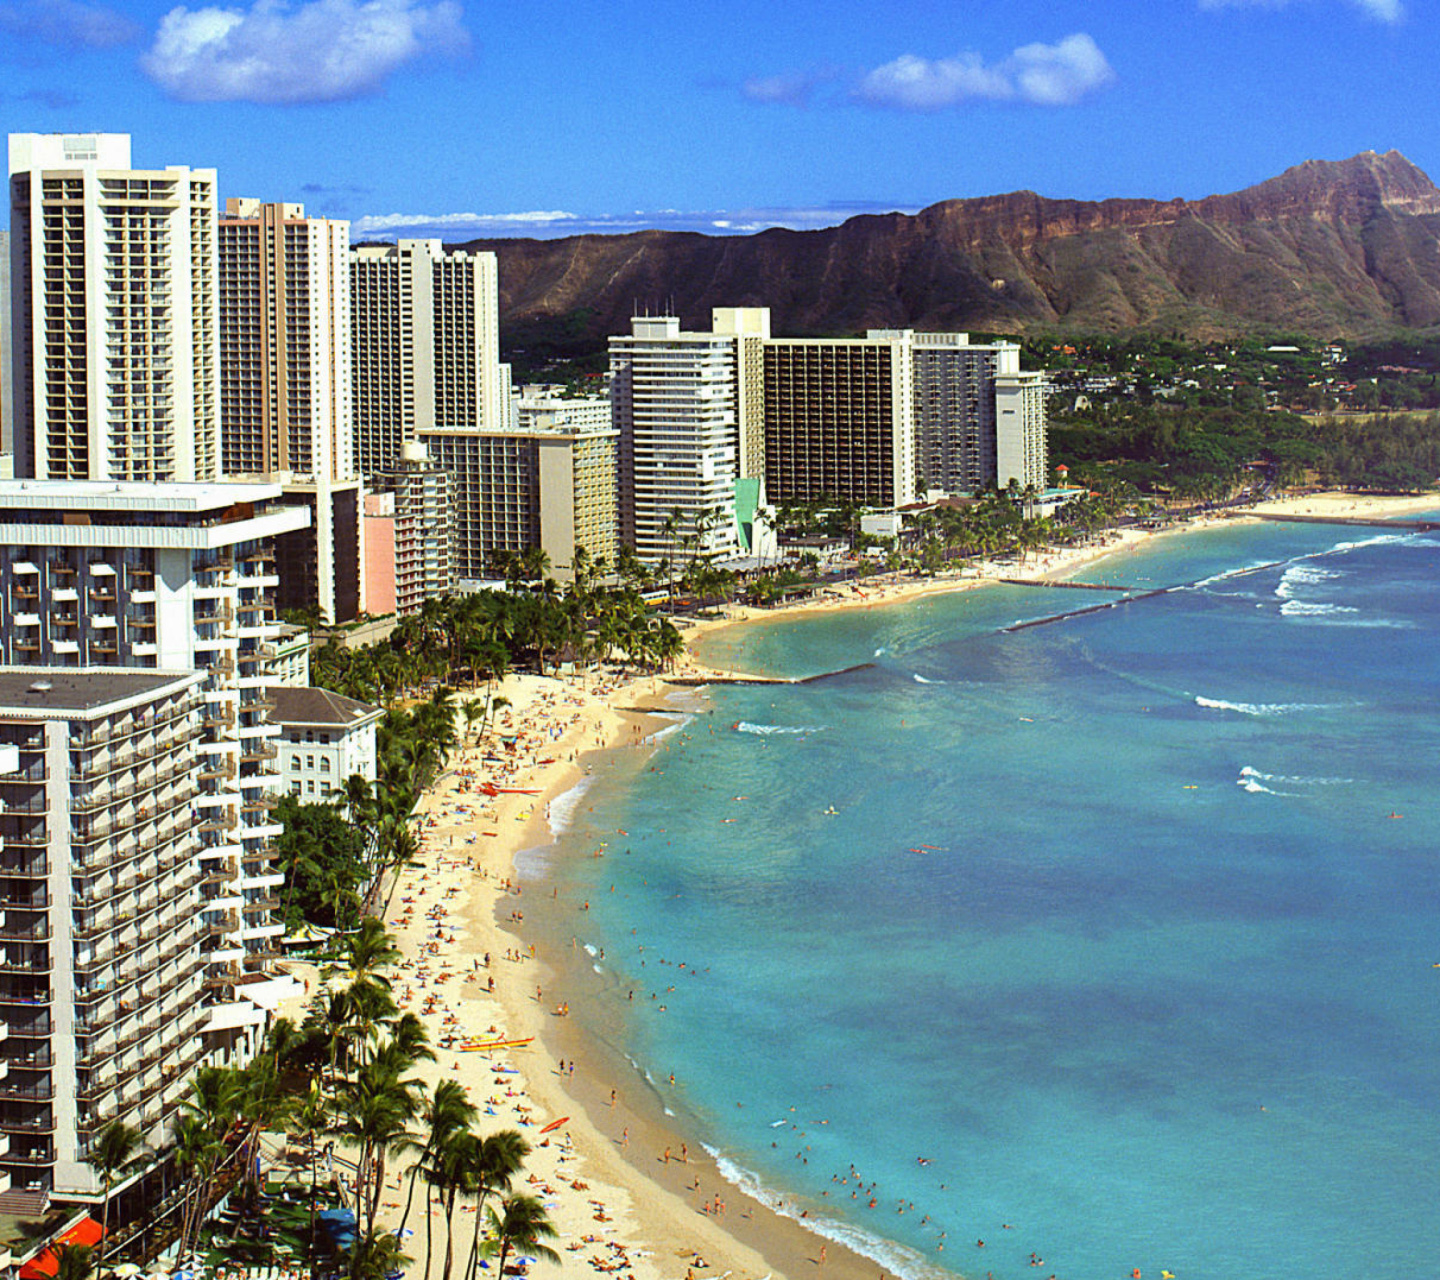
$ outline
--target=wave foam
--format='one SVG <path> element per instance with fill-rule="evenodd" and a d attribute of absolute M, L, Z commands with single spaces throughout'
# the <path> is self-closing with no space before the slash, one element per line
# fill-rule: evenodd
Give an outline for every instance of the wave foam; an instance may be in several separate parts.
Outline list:
<path fill-rule="evenodd" d="M 581 780 L 572 787 L 551 800 L 548 807 L 548 824 L 553 835 L 558 837 L 570 828 L 581 801 L 596 779 L 593 775 Z"/>
<path fill-rule="evenodd" d="M 781 734 L 786 735 L 803 735 L 822 731 L 822 727 L 814 726 L 785 726 L 758 724 L 746 721 L 738 721 L 733 728 L 740 732 L 765 736 Z"/>
<path fill-rule="evenodd" d="M 940 684 L 946 683 L 943 681 L 939 681 L 927 678 L 917 673 L 912 673 L 912 677 L 915 682 L 925 685 Z"/>
<path fill-rule="evenodd" d="M 1315 704 L 1295 703 L 1261 704 L 1234 702 L 1220 699 L 1213 699 L 1197 695 L 1194 700 L 1197 705 L 1203 708 L 1234 712 L 1259 717 L 1267 717 L 1280 716 L 1297 712 L 1331 709 L 1333 704 Z"/>
<path fill-rule="evenodd" d="M 1204 588 L 1236 578 L 1253 574 L 1262 570 L 1272 568 L 1283 562 L 1273 561 L 1268 561 L 1223 571 L 1197 581 L 1191 585 L 1195 589 Z"/>
<path fill-rule="evenodd" d="M 1253 779 L 1238 778 L 1236 783 L 1249 793 L 1255 794 L 1260 793 L 1274 795 L 1286 794 L 1274 790 Z"/>
<path fill-rule="evenodd" d="M 1240 779 L 1252 779 L 1265 782 L 1273 782 L 1290 785 L 1322 786 L 1351 785 L 1355 780 L 1351 778 L 1329 777 L 1314 777 L 1287 775 L 1277 775 L 1265 773 L 1247 764 L 1240 769 Z"/>
<path fill-rule="evenodd" d="M 936 1266 L 915 1250 L 835 1219 L 810 1215 L 801 1220 L 800 1208 L 769 1189 L 758 1176 L 708 1144 L 701 1144 L 715 1162 L 718 1171 L 727 1182 L 781 1216 L 789 1218 L 814 1234 L 872 1260 L 888 1274 L 901 1280 L 954 1280 L 954 1274 Z"/>
<path fill-rule="evenodd" d="M 1290 598 L 1285 598 L 1280 608 L 1280 614 L 1287 617 L 1325 617 L 1343 614 L 1354 614 L 1359 612 L 1358 608 L 1321 602 L 1313 602 Z"/>

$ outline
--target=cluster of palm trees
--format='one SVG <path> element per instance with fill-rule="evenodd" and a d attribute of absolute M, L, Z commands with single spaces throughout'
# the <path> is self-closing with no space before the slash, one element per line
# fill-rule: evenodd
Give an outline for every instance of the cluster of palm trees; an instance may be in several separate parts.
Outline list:
<path fill-rule="evenodd" d="M 910 526 L 904 548 L 890 552 L 885 567 L 891 571 L 907 569 L 931 574 L 960 557 L 1017 555 L 1021 557 L 1091 536 L 1123 516 L 1147 514 L 1152 505 L 1129 486 L 1114 486 L 1106 493 L 1090 493 L 1062 507 L 1054 517 L 1032 515 L 1039 496 L 1034 485 L 1020 486 L 1014 481 L 1005 489 L 991 488 L 977 493 L 975 502 L 967 506 L 939 507 L 921 513 Z"/>
<path fill-rule="evenodd" d="M 175 1127 L 176 1160 L 185 1180 L 178 1233 L 181 1256 L 199 1248 L 206 1218 L 221 1195 L 238 1188 L 242 1206 L 258 1206 L 260 1137 L 269 1130 L 299 1134 L 308 1175 L 307 1261 L 313 1275 L 320 1253 L 321 1165 L 332 1166 L 335 1142 L 354 1157 L 351 1175 L 342 1159 L 331 1193 L 354 1212 L 356 1233 L 342 1260 L 350 1280 L 379 1280 L 411 1260 L 401 1246 L 418 1183 L 424 1183 L 425 1275 L 438 1248 L 442 1250 L 442 1280 L 455 1280 L 457 1255 L 454 1221 L 458 1207 L 472 1202 L 476 1213 L 462 1275 L 472 1277 L 482 1257 L 497 1256 L 501 1265 L 518 1249 L 534 1256 L 555 1257 L 546 1241 L 557 1234 L 538 1199 L 508 1192 L 530 1148 L 518 1131 L 479 1132 L 477 1110 L 456 1082 L 443 1079 L 431 1089 L 414 1073 L 419 1063 L 436 1057 L 418 1016 L 398 1010 L 388 973 L 399 958 L 398 948 L 379 920 L 367 917 L 349 934 L 339 935 L 325 978 L 302 1023 L 277 1018 L 259 1052 L 244 1067 L 204 1067 L 195 1075 Z M 395 1231 L 376 1225 L 388 1168 L 406 1153 L 414 1156 L 404 1218 Z M 437 1240 L 431 1210 L 437 1202 L 444 1216 Z"/>
<path fill-rule="evenodd" d="M 439 682 L 455 687 L 491 686 L 513 666 L 528 666 L 544 674 L 567 660 L 580 668 L 618 658 L 627 664 L 654 670 L 674 660 L 683 649 L 683 641 L 671 622 L 655 614 L 640 592 L 648 577 L 632 556 L 621 556 L 619 585 L 601 585 L 609 569 L 603 558 L 594 561 L 580 548 L 575 554 L 572 580 L 562 588 L 548 573 L 543 551 L 523 559 L 523 572 L 542 571 L 523 589 L 451 595 L 428 599 L 417 614 L 402 618 L 386 641 L 350 650 L 333 640 L 313 655 L 312 682 L 363 701 L 386 703 L 421 692 Z"/>

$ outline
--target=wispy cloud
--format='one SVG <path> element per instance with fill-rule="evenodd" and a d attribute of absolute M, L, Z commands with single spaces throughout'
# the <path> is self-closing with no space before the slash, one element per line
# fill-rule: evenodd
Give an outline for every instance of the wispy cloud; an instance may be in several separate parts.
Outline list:
<path fill-rule="evenodd" d="M 16 95 L 16 100 L 42 106 L 51 110 L 63 110 L 78 106 L 80 99 L 62 90 L 51 90 L 31 90 Z"/>
<path fill-rule="evenodd" d="M 1114 82 L 1115 74 L 1102 51 L 1088 34 L 1075 33 L 1053 44 L 1033 43 L 1021 47 L 999 62 L 987 64 L 977 52 L 963 52 L 951 58 L 929 59 L 906 54 L 863 75 L 854 97 L 870 105 L 910 111 L 939 111 L 977 100 L 1017 101 L 1046 106 L 1069 106 Z"/>
<path fill-rule="evenodd" d="M 140 59 L 143 71 L 171 96 L 184 101 L 238 101 L 285 105 L 346 100 L 378 93 L 391 73 L 425 54 L 463 52 L 469 45 L 459 4 L 446 0 L 428 5 L 410 0 L 312 0 L 293 8 L 280 0 L 256 0 L 249 10 L 216 7 L 174 8 L 162 18 L 151 49 Z"/>
<path fill-rule="evenodd" d="M 887 212 L 915 212 L 921 205 L 901 202 L 851 201 L 814 206 L 778 207 L 701 211 L 665 210 L 619 214 L 584 215 L 563 211 L 535 211 L 500 214 L 467 213 L 366 215 L 352 222 L 351 239 L 392 240 L 398 237 L 455 239 L 529 237 L 549 239 L 582 234 L 622 234 L 651 229 L 699 232 L 714 235 L 742 235 L 777 227 L 802 230 L 834 226 L 856 215 Z"/>
<path fill-rule="evenodd" d="M 67 48 L 110 48 L 136 40 L 141 33 L 140 27 L 128 17 L 114 10 L 73 0 L 18 0 L 13 3 L 0 3 L 0 30 L 7 38 L 51 44 Z"/>
<path fill-rule="evenodd" d="M 1401 0 L 1345 0 L 1349 5 L 1364 15 L 1377 21 L 1391 25 L 1401 22 L 1405 16 L 1405 8 Z M 1277 9 L 1289 7 L 1293 0 L 1199 0 L 1200 9 L 1213 10 L 1236 8 L 1258 8 Z"/>
<path fill-rule="evenodd" d="M 800 107 L 808 106 L 819 88 L 839 78 L 842 73 L 835 67 L 818 67 L 749 78 L 741 86 L 742 95 L 755 102 L 783 104 Z"/>

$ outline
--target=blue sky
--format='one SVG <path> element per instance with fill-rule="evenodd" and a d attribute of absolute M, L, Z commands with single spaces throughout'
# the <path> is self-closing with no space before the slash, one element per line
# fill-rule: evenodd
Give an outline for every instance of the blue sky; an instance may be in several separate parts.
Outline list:
<path fill-rule="evenodd" d="M 304 202 L 311 212 L 351 218 L 354 237 L 538 235 L 657 226 L 735 233 L 768 225 L 823 226 L 860 211 L 913 210 L 938 200 L 1028 189 L 1059 198 L 1200 196 L 1243 188 L 1308 158 L 1334 159 L 1392 147 L 1440 177 L 1440 139 L 1434 127 L 1440 59 L 1435 0 L 1076 0 L 1064 5 L 1023 0 L 689 0 L 579 4 L 571 0 L 198 0 L 182 5 L 125 0 L 0 0 L 0 112 L 6 132 L 128 131 L 137 168 L 185 164 L 219 169 L 221 194 Z"/>

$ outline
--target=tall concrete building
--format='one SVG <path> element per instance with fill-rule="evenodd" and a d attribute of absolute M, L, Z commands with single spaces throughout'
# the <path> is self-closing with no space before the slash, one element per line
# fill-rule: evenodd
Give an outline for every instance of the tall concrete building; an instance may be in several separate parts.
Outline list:
<path fill-rule="evenodd" d="M 16 474 L 44 479 L 156 482 L 213 480 L 219 472 L 215 170 L 178 167 L 156 170 L 131 169 L 130 136 L 11 134 L 9 140 L 10 207 Z"/>
<path fill-rule="evenodd" d="M 222 464 L 226 476 L 282 483 L 285 501 L 311 510 L 310 524 L 277 543 L 280 584 L 276 601 L 283 609 L 316 610 L 328 622 L 350 621 L 360 613 L 361 499 L 354 454 L 348 222 L 305 216 L 303 205 L 230 198 L 218 226 L 219 242 Z"/>
<path fill-rule="evenodd" d="M 1014 343 L 971 344 L 968 335 L 875 329 L 862 339 L 779 339 L 764 343 L 765 381 L 766 485 L 772 502 L 808 503 L 831 500 L 887 510 L 906 505 L 929 492 L 961 493 L 1015 482 L 1043 488 L 1046 481 L 1045 386 L 1043 373 L 1019 369 L 1020 347 Z"/>
<path fill-rule="evenodd" d="M 0 667 L 0 744 L 16 758 L 0 776 L 4 964 L 0 969 L 0 1017 L 9 1032 L 0 1044 L 0 1170 L 8 1181 L 7 1212 L 42 1213 L 50 1195 L 95 1197 L 104 1189 L 89 1161 L 100 1129 L 113 1120 L 132 1126 L 156 1149 L 163 1145 L 191 1073 L 215 1048 L 204 1034 L 213 1012 L 205 1005 L 206 940 L 213 926 L 201 909 L 202 849 L 194 812 L 205 756 L 197 746 L 206 709 L 203 672 Z"/>
<path fill-rule="evenodd" d="M 805 504 L 825 501 L 891 509 L 916 501 L 919 472 L 916 447 L 913 365 L 907 334 L 850 339 L 777 339 L 764 344 L 766 483 L 769 499 L 776 504 Z"/>
<path fill-rule="evenodd" d="M 344 480 L 355 476 L 352 413 L 349 260 L 349 222 L 305 216 L 304 206 L 230 197 L 218 225 L 219 246 L 222 464 L 225 475 L 269 477 L 282 472 L 315 479 Z"/>
<path fill-rule="evenodd" d="M 400 447 L 433 430 L 498 430 L 508 425 L 508 394 L 499 359 L 498 270 L 494 253 L 445 252 L 439 240 L 401 240 L 393 246 L 360 246 L 351 251 L 353 398 L 358 472 L 368 478 L 390 469 L 400 457 Z"/>
<path fill-rule="evenodd" d="M 147 668 L 159 671 L 200 671 L 197 791 L 187 798 L 187 818 L 200 842 L 192 857 L 200 872 L 199 911 L 206 1031 L 217 1043 L 253 1046 L 255 1035 L 291 983 L 275 971 L 276 939 L 283 929 L 274 914 L 283 873 L 273 865 L 273 840 L 280 832 L 269 813 L 279 782 L 266 687 L 275 644 L 273 539 L 304 525 L 306 511 L 279 505 L 279 485 L 157 484 L 0 480 L 0 665 L 49 668 L 67 675 L 77 670 Z M 123 787 L 95 791 L 94 835 L 132 828 L 142 840 L 155 814 L 136 814 Z M 126 748 L 114 756 L 118 764 L 144 770 L 146 761 Z"/>
<path fill-rule="evenodd" d="M 10 236 L 8 231 L 0 231 L 0 458 L 9 458 L 13 468 L 14 436 L 13 371 L 13 322 L 11 312 Z"/>
<path fill-rule="evenodd" d="M 758 411 L 763 405 L 757 358 L 769 333 L 769 309 L 718 308 L 713 311 L 711 332 L 684 331 L 676 317 L 634 317 L 631 335 L 612 336 L 609 343 L 613 421 L 618 432 L 621 500 L 621 537 L 642 559 L 653 561 L 676 555 L 679 536 L 699 538 L 694 552 L 703 559 L 736 555 L 745 550 L 744 513 L 737 511 L 737 481 L 763 468 L 769 455 L 760 448 Z"/>
<path fill-rule="evenodd" d="M 1002 366 L 995 376 L 996 457 L 995 484 L 1004 490 L 1013 479 L 1022 489 L 1031 486 L 1042 491 L 1048 483 L 1046 381 L 1043 372 L 1019 370 L 1017 348 L 1013 358 L 1013 367 Z"/>
<path fill-rule="evenodd" d="M 871 330 L 868 337 L 908 342 L 912 352 L 917 461 L 920 489 L 950 493 L 969 492 L 991 485 L 1005 488 L 1012 477 L 1021 485 L 1044 486 L 1046 479 L 1044 380 L 1040 371 L 1021 372 L 1019 344 L 1005 341 L 972 345 L 967 334 Z"/>

